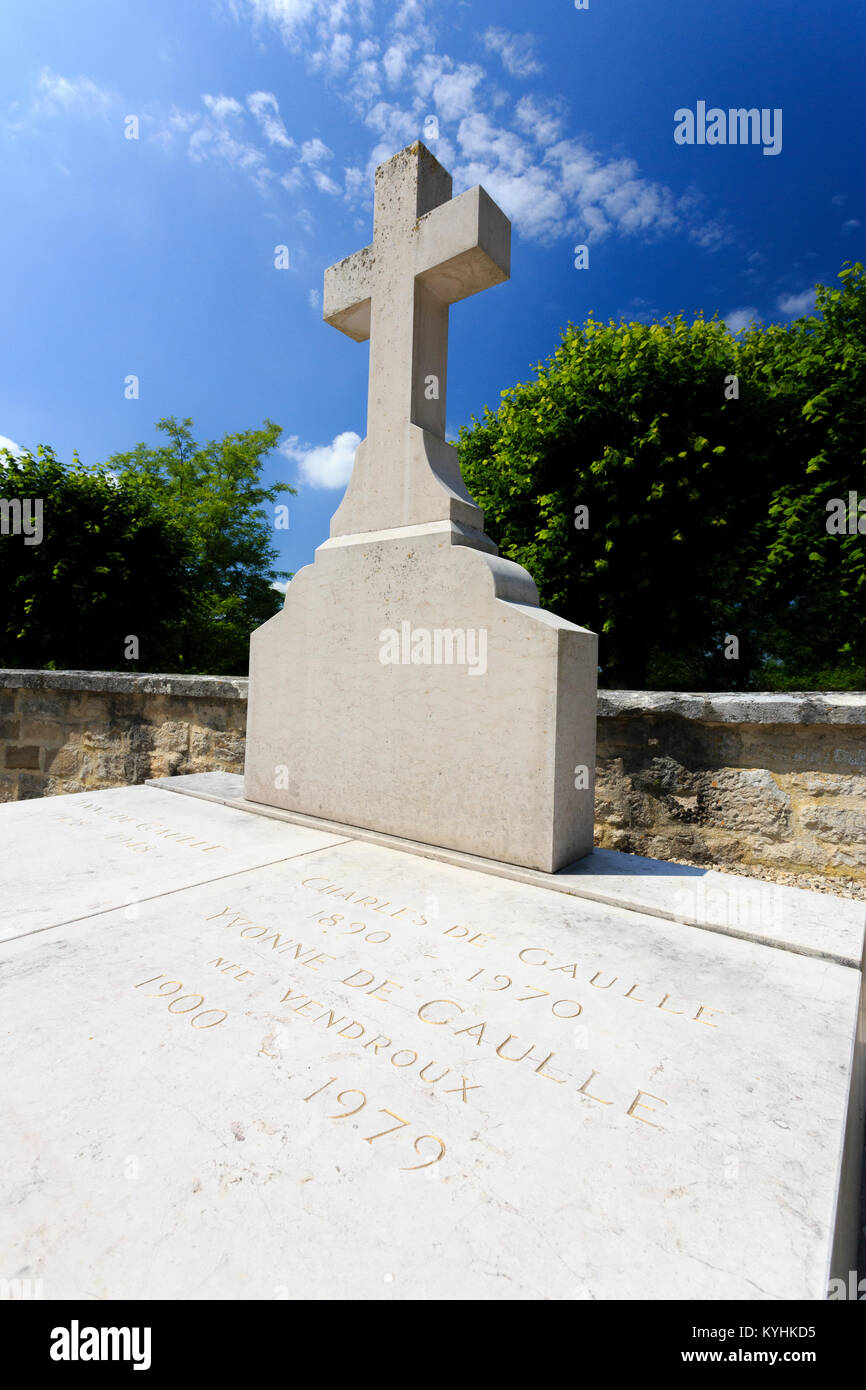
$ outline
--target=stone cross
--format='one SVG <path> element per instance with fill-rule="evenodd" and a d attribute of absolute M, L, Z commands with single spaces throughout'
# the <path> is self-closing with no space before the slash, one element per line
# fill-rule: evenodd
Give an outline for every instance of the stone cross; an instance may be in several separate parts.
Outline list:
<path fill-rule="evenodd" d="M 325 271 L 323 319 L 357 341 L 370 340 L 367 434 L 358 449 L 350 486 L 331 523 L 331 537 L 444 521 L 480 529 L 484 519 L 463 485 L 455 450 L 445 442 L 448 311 L 451 304 L 507 279 L 510 271 L 510 222 L 479 185 L 452 200 L 452 179 L 421 142 L 414 143 L 376 170 L 373 242 Z"/>

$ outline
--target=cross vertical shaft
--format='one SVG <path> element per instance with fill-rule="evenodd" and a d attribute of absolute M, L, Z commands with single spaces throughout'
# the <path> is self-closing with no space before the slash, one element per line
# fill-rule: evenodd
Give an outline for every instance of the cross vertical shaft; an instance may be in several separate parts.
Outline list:
<path fill-rule="evenodd" d="M 357 341 L 370 340 L 367 435 L 360 445 L 347 493 L 332 522 L 332 536 L 447 520 L 480 529 L 484 519 L 463 485 L 455 450 L 445 442 L 448 310 L 452 303 L 507 279 L 510 266 L 510 223 L 480 186 L 451 199 L 451 178 L 419 141 L 376 170 L 373 243 L 326 271 L 323 318 Z"/>

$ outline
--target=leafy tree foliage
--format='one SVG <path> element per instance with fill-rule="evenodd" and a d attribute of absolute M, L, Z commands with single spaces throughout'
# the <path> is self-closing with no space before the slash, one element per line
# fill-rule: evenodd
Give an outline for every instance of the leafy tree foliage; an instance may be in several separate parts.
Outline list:
<path fill-rule="evenodd" d="M 290 577 L 273 569 L 273 514 L 263 511 L 264 504 L 273 504 L 281 493 L 295 493 L 295 489 L 282 482 L 265 489 L 260 479 L 262 461 L 278 442 L 281 427 L 266 419 L 262 429 L 242 432 L 200 445 L 193 439 L 191 418 L 180 422 L 171 417 L 157 423 L 169 442 L 156 449 L 140 444 L 131 453 L 114 455 L 105 466 L 116 472 L 121 482 L 142 483 L 164 516 L 184 530 L 195 557 L 193 573 L 196 618 L 186 624 L 184 664 L 188 669 L 215 674 L 246 672 L 250 631 L 276 613 L 283 602 L 272 581 Z"/>
<path fill-rule="evenodd" d="M 183 625 L 192 618 L 195 602 L 188 583 L 194 557 L 181 528 L 161 514 L 141 484 L 118 481 L 103 468 L 85 469 L 76 457 L 70 467 L 60 462 L 49 447 L 40 446 L 36 455 L 0 456 L 0 493 L 5 499 L 42 499 L 44 535 L 40 544 L 26 545 L 22 534 L 0 536 L 0 665 L 7 667 L 76 669 L 117 669 L 125 667 L 125 638 L 136 634 L 149 669 L 177 669 Z"/>
<path fill-rule="evenodd" d="M 524 565 L 535 577 L 543 604 L 600 633 L 601 684 L 637 688 L 852 688 L 866 686 L 866 534 L 829 534 L 827 504 L 855 490 L 866 501 L 866 273 L 856 264 L 843 267 L 839 289 L 817 286 L 817 316 L 731 335 L 723 321 L 669 317 L 662 322 L 569 325 L 558 348 L 532 381 L 503 392 L 502 406 L 461 431 L 459 450 L 464 477 L 504 555 Z M 576 507 L 588 507 L 588 529 L 575 529 Z M 738 638 L 739 659 L 726 658 L 729 635 Z"/>
<path fill-rule="evenodd" d="M 278 610 L 282 601 L 272 582 L 284 576 L 273 569 L 272 517 L 261 508 L 292 488 L 281 483 L 265 489 L 260 482 L 261 463 L 279 439 L 280 427 L 267 420 L 264 427 L 200 445 L 192 438 L 192 420 L 158 422 L 168 442 L 157 449 L 142 444 L 95 467 L 85 467 L 75 454 L 71 465 L 63 465 L 49 447 L 19 458 L 0 453 L 0 497 L 42 499 L 44 536 L 40 545 L 25 545 L 23 535 L 0 536 L 0 666 L 171 671 L 241 674 L 247 670 L 249 633 Z M 126 660 L 126 639 L 138 637 L 139 660 Z"/>

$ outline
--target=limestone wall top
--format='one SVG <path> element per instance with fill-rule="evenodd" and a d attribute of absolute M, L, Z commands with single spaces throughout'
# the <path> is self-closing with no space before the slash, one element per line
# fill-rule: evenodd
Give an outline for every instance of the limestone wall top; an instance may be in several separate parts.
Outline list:
<path fill-rule="evenodd" d="M 723 724 L 821 724 L 866 726 L 866 691 L 838 692 L 794 692 L 774 693 L 686 692 L 626 690 L 598 690 L 598 715 L 603 718 L 671 715 L 704 723 Z M 248 678 L 184 674 L 0 669 L 0 689 L 30 689 L 246 700 L 248 691 Z"/>

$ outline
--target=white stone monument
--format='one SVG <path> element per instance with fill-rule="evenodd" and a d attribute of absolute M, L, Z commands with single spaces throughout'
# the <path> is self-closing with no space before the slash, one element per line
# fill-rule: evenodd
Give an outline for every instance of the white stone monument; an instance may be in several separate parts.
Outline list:
<path fill-rule="evenodd" d="M 831 1278 L 847 1289 L 854 1271 L 864 1108 L 863 903 L 600 850 L 558 868 L 590 847 L 592 787 L 574 791 L 574 765 L 593 765 L 594 636 L 539 610 L 529 575 L 495 555 L 443 436 L 447 304 L 507 274 L 508 225 L 481 189 L 450 202 L 448 176 L 416 145 L 379 170 L 374 245 L 328 273 L 326 316 L 356 337 L 371 335 L 370 431 L 330 539 L 289 587 L 285 611 L 255 634 L 247 778 L 217 773 L 0 806 L 0 1093 L 4 1146 L 0 1175 L 0 1288 L 34 1286 L 44 1298 L 443 1300 L 825 1299 Z M 435 631 L 474 631 L 460 664 L 436 663 Z M 397 666 L 379 661 L 381 632 L 393 627 Z M 439 401 L 421 387 L 438 376 Z"/>
<path fill-rule="evenodd" d="M 511 224 L 480 186 L 451 199 L 451 178 L 423 145 L 417 142 L 377 169 L 373 243 L 325 272 L 324 319 L 357 341 L 371 340 L 367 436 L 359 446 L 349 487 L 332 521 L 330 538 L 289 585 L 284 610 L 252 635 L 245 785 L 246 800 L 544 871 L 556 871 L 592 849 L 597 657 L 594 634 L 539 608 L 535 583 L 523 568 L 501 557 L 483 530 L 483 516 L 462 483 L 456 450 L 445 440 L 448 306 L 509 278 Z"/>

